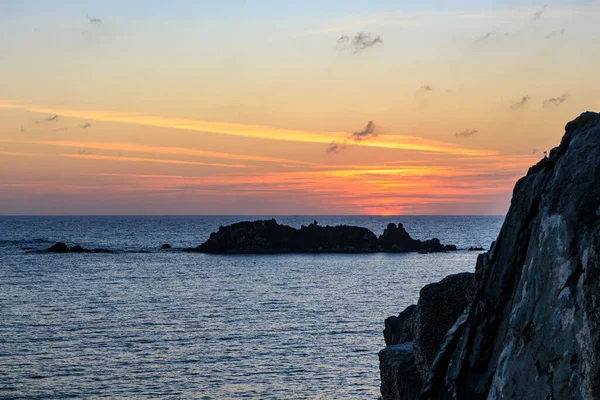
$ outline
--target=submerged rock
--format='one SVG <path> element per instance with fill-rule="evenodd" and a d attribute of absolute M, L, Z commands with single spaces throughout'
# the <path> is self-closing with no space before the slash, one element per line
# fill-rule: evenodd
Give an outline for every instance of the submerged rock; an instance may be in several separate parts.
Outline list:
<path fill-rule="evenodd" d="M 110 250 L 101 248 L 91 249 L 87 249 L 80 246 L 76 245 L 70 248 L 63 242 L 57 242 L 46 250 L 47 253 L 113 253 Z"/>
<path fill-rule="evenodd" d="M 442 246 L 437 239 L 423 242 L 411 238 L 405 230 L 402 241 L 396 240 L 399 245 L 383 248 L 375 234 L 366 228 L 342 225 L 338 226 L 320 226 L 316 222 L 298 229 L 285 225 L 278 224 L 275 219 L 250 222 L 241 222 L 219 228 L 218 232 L 212 233 L 207 241 L 198 247 L 184 250 L 184 251 L 221 254 L 284 253 L 314 252 L 319 253 L 362 253 L 382 251 L 411 251 L 428 250 L 435 251 L 456 250 L 455 246 Z"/>
<path fill-rule="evenodd" d="M 481 247 L 476 246 L 472 246 L 468 248 L 468 251 L 482 251 L 485 250 Z"/>

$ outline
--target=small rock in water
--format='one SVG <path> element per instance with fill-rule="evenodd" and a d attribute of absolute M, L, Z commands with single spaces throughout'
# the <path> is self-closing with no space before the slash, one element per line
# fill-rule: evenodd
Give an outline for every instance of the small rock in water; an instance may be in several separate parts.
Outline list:
<path fill-rule="evenodd" d="M 68 246 L 64 243 L 63 242 L 60 242 L 56 243 L 46 250 L 46 252 L 55 253 L 67 253 L 69 250 Z"/>

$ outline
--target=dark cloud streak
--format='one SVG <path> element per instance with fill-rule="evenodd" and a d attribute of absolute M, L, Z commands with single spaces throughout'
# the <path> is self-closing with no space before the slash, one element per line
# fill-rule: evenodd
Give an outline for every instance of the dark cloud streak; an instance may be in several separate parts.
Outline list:
<path fill-rule="evenodd" d="M 337 41 L 338 45 L 342 46 L 343 49 L 351 48 L 355 54 L 374 46 L 379 43 L 383 43 L 383 39 L 378 35 L 374 35 L 369 32 L 359 32 L 354 36 L 342 35 Z"/>
<path fill-rule="evenodd" d="M 373 121 L 372 120 L 367 123 L 363 130 L 356 132 L 353 133 L 350 138 L 356 141 L 368 140 L 369 139 L 375 137 L 379 135 L 379 133 L 378 129 Z"/>
<path fill-rule="evenodd" d="M 479 132 L 477 129 L 465 129 L 465 130 L 459 133 L 455 133 L 454 136 L 458 138 L 461 137 L 471 137 Z"/>
<path fill-rule="evenodd" d="M 544 101 L 543 107 L 556 106 L 556 107 L 560 105 L 566 101 L 568 97 L 567 94 L 563 94 L 563 95 L 553 98 Z"/>
<path fill-rule="evenodd" d="M 521 100 L 518 102 L 510 106 L 510 109 L 513 110 L 519 109 L 523 108 L 530 99 L 530 96 L 528 95 L 524 96 L 523 96 Z"/>
<path fill-rule="evenodd" d="M 380 131 L 372 120 L 368 121 L 367 125 L 360 131 L 352 133 L 348 138 L 342 141 L 332 141 L 327 147 L 325 151 L 327 153 L 336 153 L 348 147 L 350 141 L 357 142 L 365 141 L 377 137 L 380 133 Z"/>

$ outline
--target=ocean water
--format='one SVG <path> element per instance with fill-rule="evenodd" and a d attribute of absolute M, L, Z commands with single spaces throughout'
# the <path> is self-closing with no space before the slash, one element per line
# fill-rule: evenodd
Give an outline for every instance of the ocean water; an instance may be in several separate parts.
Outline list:
<path fill-rule="evenodd" d="M 267 399 L 376 399 L 379 394 L 378 352 L 384 345 L 382 334 L 383 320 L 417 301 L 420 287 L 454 273 L 474 270 L 477 253 L 465 251 L 431 254 L 313 254 L 229 256 L 184 253 L 178 249 L 199 245 L 220 225 L 261 217 L 204 216 L 133 217 L 0 217 L 0 399 L 126 398 Z M 380 235 L 388 222 L 402 222 L 413 238 L 426 239 L 434 237 L 463 249 L 473 246 L 488 248 L 499 232 L 504 217 L 446 217 L 416 216 L 388 217 L 358 216 L 285 217 L 276 220 L 297 227 L 317 220 L 321 225 L 347 224 L 367 227 Z M 115 250 L 115 254 L 39 254 L 30 251 L 45 248 L 58 241 Z M 162 243 L 170 243 L 174 250 L 158 250 Z"/>

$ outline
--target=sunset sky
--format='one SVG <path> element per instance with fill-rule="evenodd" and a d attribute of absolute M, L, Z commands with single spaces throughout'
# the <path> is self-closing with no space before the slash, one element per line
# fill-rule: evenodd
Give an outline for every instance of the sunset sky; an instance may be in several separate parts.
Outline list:
<path fill-rule="evenodd" d="M 514 182 L 562 138 L 564 124 L 584 111 L 600 109 L 600 1 L 301 1 L 52 1 L 0 0 L 0 214 L 384 214 L 504 214 L 508 207 Z"/>

